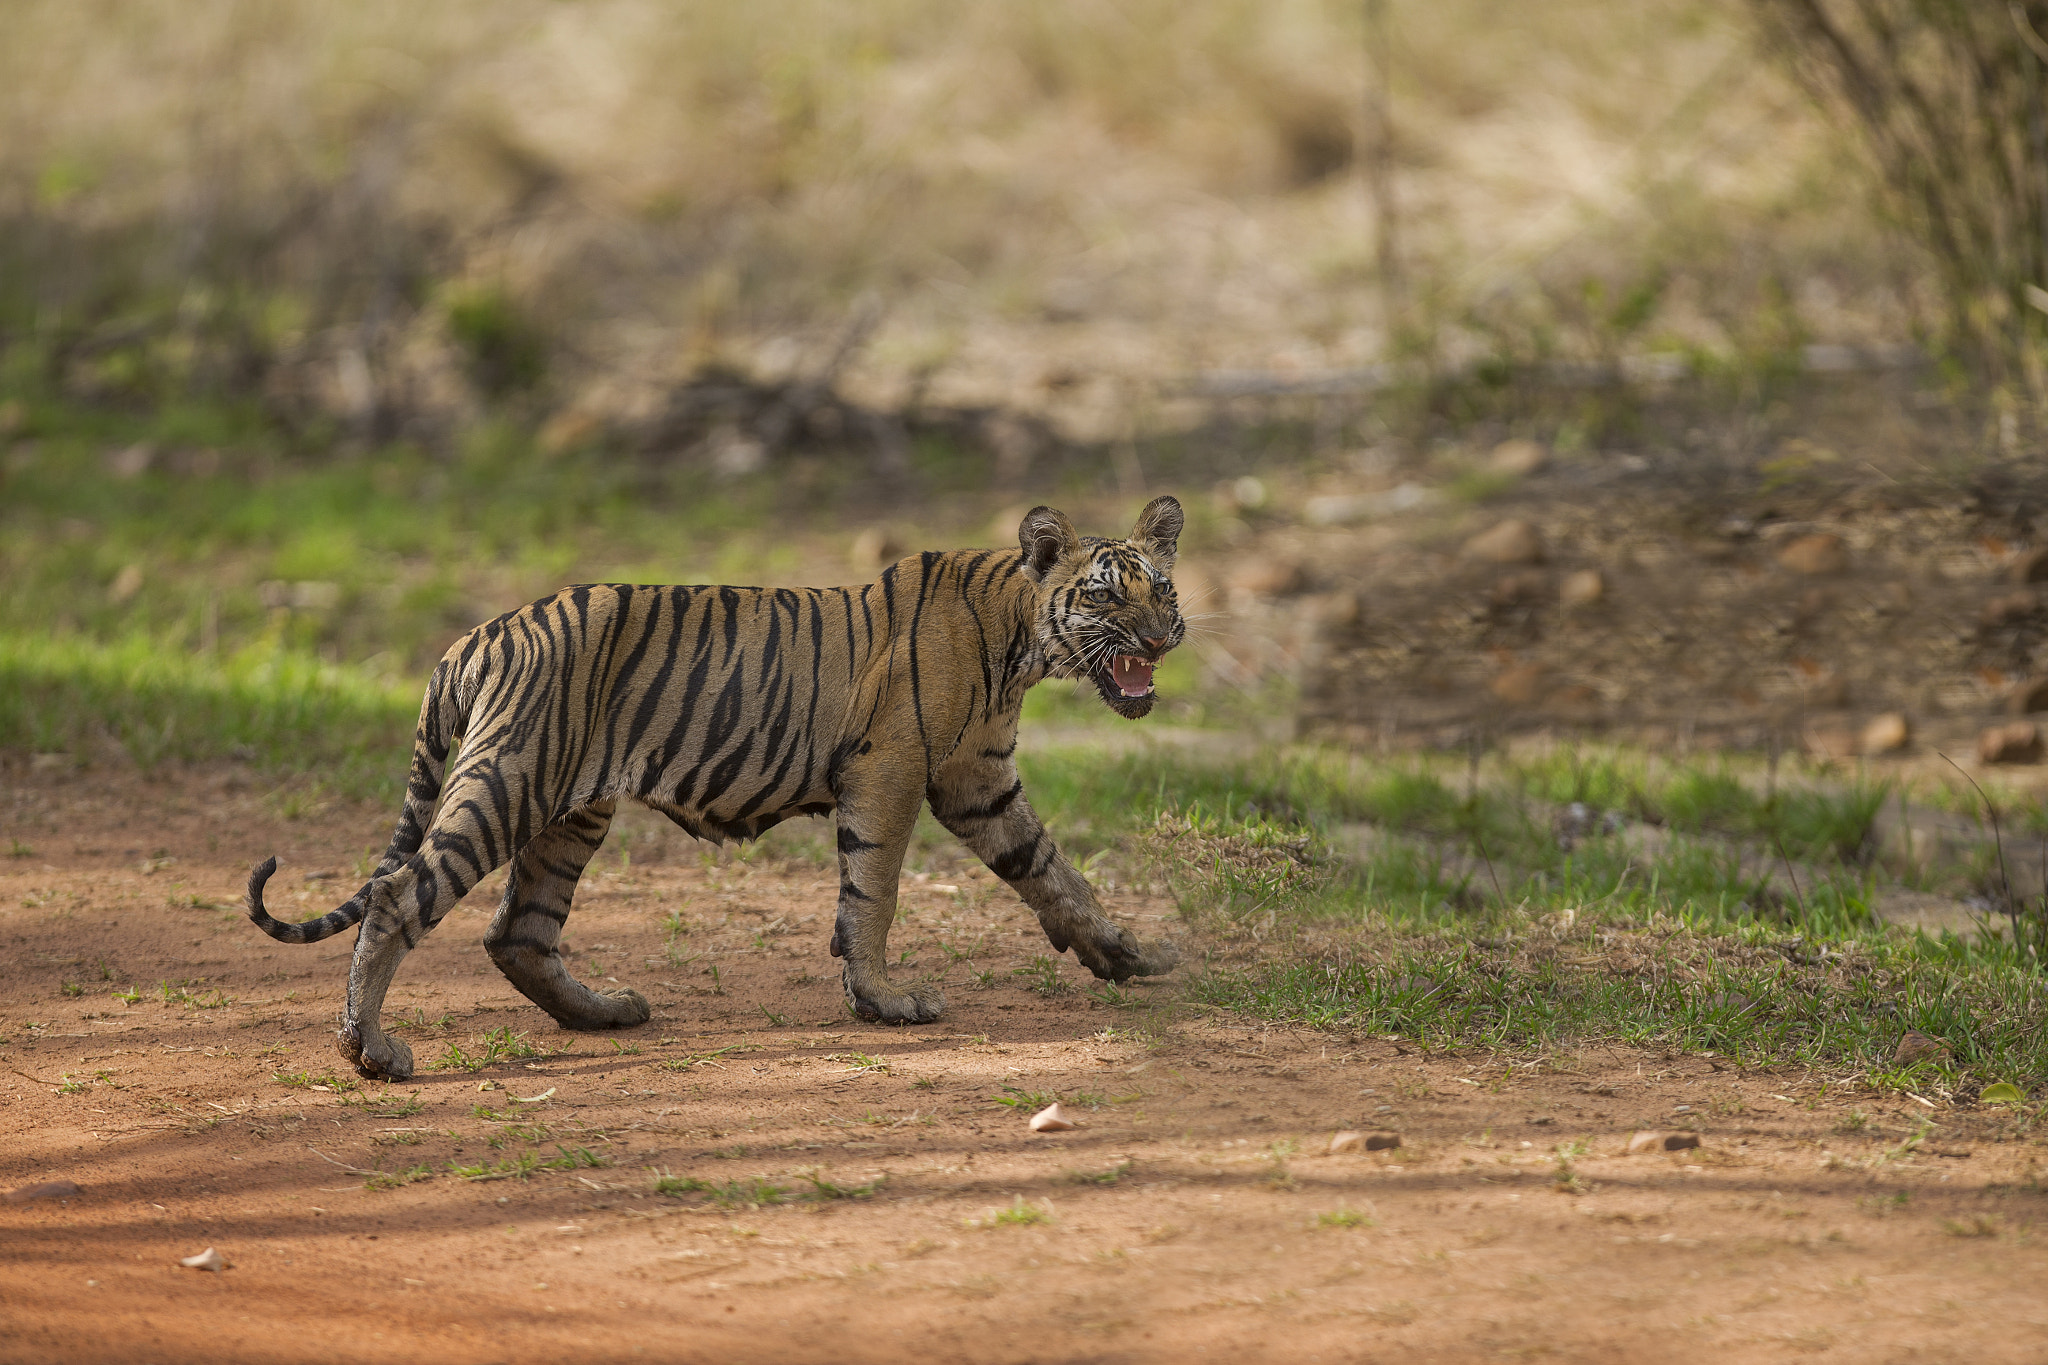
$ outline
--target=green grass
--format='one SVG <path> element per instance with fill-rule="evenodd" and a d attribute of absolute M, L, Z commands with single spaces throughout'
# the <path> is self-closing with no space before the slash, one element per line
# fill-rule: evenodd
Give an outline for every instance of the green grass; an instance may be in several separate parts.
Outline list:
<path fill-rule="evenodd" d="M 167 761 L 245 757 L 273 770 L 320 773 L 332 785 L 395 796 L 402 784 L 421 688 L 279 648 L 252 648 L 224 659 L 167 649 L 141 635 L 111 643 L 0 632 L 0 747 L 70 756 L 81 763 L 110 745 L 145 766 Z"/>
<path fill-rule="evenodd" d="M 545 1055 L 522 1033 L 514 1033 L 508 1026 L 485 1032 L 468 1050 L 452 1040 L 442 1055 L 429 1064 L 435 1069 L 477 1071 L 501 1061 L 527 1058 Z"/>

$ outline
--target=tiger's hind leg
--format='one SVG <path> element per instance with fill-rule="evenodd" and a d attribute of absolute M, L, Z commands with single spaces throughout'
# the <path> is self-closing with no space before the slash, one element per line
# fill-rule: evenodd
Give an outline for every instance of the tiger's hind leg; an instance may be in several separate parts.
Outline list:
<path fill-rule="evenodd" d="M 607 801 L 582 807 L 550 825 L 520 850 L 513 860 L 504 898 L 485 937 L 486 951 L 515 987 L 567 1029 L 588 1030 L 634 1027 L 651 1017 L 651 1006 L 637 991 L 622 987 L 614 991 L 592 991 L 569 974 L 559 951 L 560 937 L 579 878 L 608 831 L 616 803 Z"/>

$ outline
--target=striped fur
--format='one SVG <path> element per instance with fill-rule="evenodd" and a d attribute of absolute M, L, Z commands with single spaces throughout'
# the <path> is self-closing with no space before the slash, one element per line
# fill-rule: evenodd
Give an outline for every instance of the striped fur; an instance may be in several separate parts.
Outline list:
<path fill-rule="evenodd" d="M 1149 504 L 1127 540 L 1080 539 L 1060 512 L 1037 507 L 1021 522 L 1018 550 L 926 552 L 891 565 L 873 585 L 832 589 L 595 585 L 572 587 L 477 627 L 451 647 L 434 672 L 420 712 L 403 814 L 376 872 L 345 904 L 311 922 L 283 924 L 266 913 L 261 895 L 275 858 L 251 871 L 248 916 L 280 942 L 315 942 L 359 924 L 339 1047 L 364 1075 L 404 1078 L 414 1069 L 409 1049 L 380 1028 L 381 1007 L 399 963 L 481 878 L 510 862 L 504 898 L 484 938 L 491 957 L 519 990 L 570 1029 L 628 1028 L 650 1018 L 648 1002 L 631 988 L 596 993 L 569 976 L 558 947 L 576 885 L 623 799 L 649 805 L 701 839 L 752 838 L 790 816 L 836 813 L 840 890 L 832 943 L 851 1010 L 868 1021 L 931 1022 L 944 1005 L 936 986 L 892 984 L 884 964 L 906 842 L 923 803 L 1031 906 L 1052 943 L 1107 980 L 1163 974 L 1179 959 L 1171 945 L 1144 946 L 1112 921 L 1029 807 L 1012 760 L 1024 692 L 1045 677 L 1091 678 L 1111 707 L 1134 719 L 1151 709 L 1151 663 L 1182 640 L 1170 574 L 1183 517 L 1178 502 L 1165 496 Z"/>

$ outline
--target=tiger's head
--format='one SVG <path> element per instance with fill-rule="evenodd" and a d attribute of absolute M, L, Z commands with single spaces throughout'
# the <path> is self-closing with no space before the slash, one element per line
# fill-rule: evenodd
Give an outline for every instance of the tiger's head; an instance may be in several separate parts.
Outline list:
<path fill-rule="evenodd" d="M 1078 536 L 1068 519 L 1057 510 L 1040 505 L 1025 516 L 1018 529 L 1025 573 L 1042 586 L 1036 632 L 1049 677 L 1090 679 L 1109 708 L 1132 720 L 1147 715 L 1154 703 L 1153 671 L 1158 660 L 1183 640 L 1185 631 L 1170 575 L 1184 521 L 1181 505 L 1172 496 L 1160 496 L 1145 506 L 1128 537 L 1120 540 Z"/>

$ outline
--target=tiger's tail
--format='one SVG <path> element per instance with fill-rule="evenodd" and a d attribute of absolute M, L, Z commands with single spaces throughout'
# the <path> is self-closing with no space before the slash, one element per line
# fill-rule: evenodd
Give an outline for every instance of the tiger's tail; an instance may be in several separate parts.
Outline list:
<path fill-rule="evenodd" d="M 458 694 L 455 649 L 437 667 L 424 697 L 416 732 L 404 806 L 392 839 L 372 878 L 341 906 L 313 920 L 287 923 L 270 916 L 263 901 L 263 888 L 278 866 L 273 855 L 252 869 L 245 897 L 245 911 L 253 924 L 277 941 L 298 944 L 318 942 L 354 926 L 365 917 L 375 883 L 397 871 L 418 852 L 435 812 L 451 747 L 460 737 L 467 718 Z"/>

